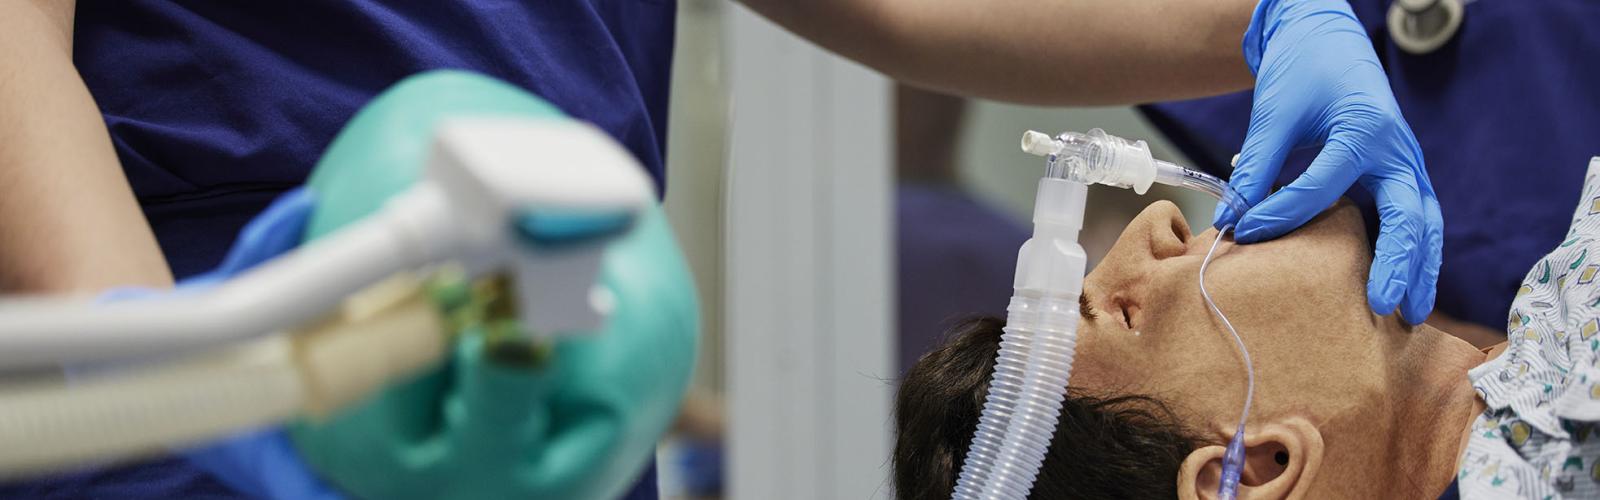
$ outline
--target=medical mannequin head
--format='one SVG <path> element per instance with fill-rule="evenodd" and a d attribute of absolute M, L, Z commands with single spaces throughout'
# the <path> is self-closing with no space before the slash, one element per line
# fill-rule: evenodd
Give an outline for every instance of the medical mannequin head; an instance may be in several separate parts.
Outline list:
<path fill-rule="evenodd" d="M 1358 210 L 1346 204 L 1334 207 L 1293 234 L 1271 242 L 1241 247 L 1225 241 L 1207 272 L 1210 293 L 1238 329 L 1255 360 L 1257 391 L 1246 434 L 1247 458 L 1240 498 L 1359 497 L 1436 495 L 1450 479 L 1473 397 L 1464 372 L 1483 357 L 1468 344 L 1429 327 L 1408 327 L 1394 315 L 1377 317 L 1367 308 L 1364 283 L 1371 253 Z M 1034 496 L 1045 499 L 1057 482 L 1085 487 L 1100 480 L 1110 483 L 1098 496 L 1208 498 L 1215 494 L 1224 448 L 1237 423 L 1244 398 L 1245 374 L 1230 336 L 1200 298 L 1196 273 L 1216 230 L 1192 236 L 1177 206 L 1159 201 L 1137 216 L 1085 282 L 1084 311 L 1068 402 Z M 908 373 L 897 402 L 901 435 L 896 454 L 896 476 L 902 485 L 935 468 L 914 460 L 940 448 L 923 435 L 941 415 L 943 427 L 957 427 L 953 471 L 958 471 L 993 363 L 999 322 L 966 324 L 946 346 L 926 357 Z M 1401 486 L 1380 481 L 1398 470 L 1423 479 Z M 1086 436 L 1109 436 L 1110 445 L 1092 443 Z M 1443 415 L 1456 425 L 1413 415 Z M 970 390 L 957 401 L 943 393 Z M 1072 473 L 1073 468 L 1098 471 L 1094 476 Z M 1440 435 L 1419 427 L 1448 427 Z M 977 354 L 982 363 L 960 362 Z M 929 384 L 942 384 L 945 389 L 929 392 Z M 1363 489 L 1381 482 L 1384 490 Z"/>
<path fill-rule="evenodd" d="M 533 367 L 504 363 L 486 354 L 480 335 L 464 331 L 449 362 L 330 417 L 299 422 L 290 428 L 298 452 L 324 480 L 350 495 L 363 498 L 614 498 L 626 491 L 653 457 L 657 440 L 675 417 L 693 365 L 698 318 L 692 279 L 660 210 L 646 209 L 632 232 L 606 250 L 601 279 L 616 305 L 601 331 L 553 343 L 547 363 Z M 463 117 L 566 120 L 556 108 L 523 90 L 485 76 L 457 71 L 432 71 L 408 78 L 377 98 L 354 117 L 329 148 L 308 184 L 318 195 L 318 207 L 307 228 L 308 238 L 327 234 L 374 211 L 421 176 L 436 128 L 447 120 Z"/>

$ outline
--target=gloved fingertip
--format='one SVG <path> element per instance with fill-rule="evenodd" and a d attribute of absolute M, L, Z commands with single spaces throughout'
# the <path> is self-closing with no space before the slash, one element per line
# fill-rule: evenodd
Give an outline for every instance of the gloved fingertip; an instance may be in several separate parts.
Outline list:
<path fill-rule="evenodd" d="M 1383 317 L 1397 312 L 1394 304 L 1399 301 L 1388 300 L 1381 296 L 1381 292 L 1375 292 L 1369 285 L 1368 296 L 1369 304 L 1373 313 Z"/>
<path fill-rule="evenodd" d="M 288 219 L 303 219 L 315 208 L 316 200 L 315 192 L 301 185 L 277 196 L 262 214 L 273 214 L 265 219 L 271 220 Z"/>
<path fill-rule="evenodd" d="M 1219 203 L 1214 210 L 1214 214 L 1213 227 L 1220 230 L 1225 226 L 1237 223 L 1238 216 L 1227 204 Z"/>
<path fill-rule="evenodd" d="M 1264 231 L 1258 226 L 1253 225 L 1248 227 L 1241 225 L 1235 227 L 1235 242 L 1242 244 L 1253 244 L 1267 239 L 1263 236 Z"/>
<path fill-rule="evenodd" d="M 1381 267 L 1375 261 L 1372 276 L 1367 288 L 1368 301 L 1373 311 L 1380 315 L 1388 315 L 1394 313 L 1399 306 L 1405 290 L 1405 279 L 1398 269 Z"/>
<path fill-rule="evenodd" d="M 1259 217 L 1252 216 L 1253 212 L 1241 218 L 1235 227 L 1235 240 L 1242 244 L 1252 244 L 1272 239 L 1278 235 L 1276 230 L 1266 221 Z"/>
<path fill-rule="evenodd" d="M 1425 269 L 1420 272 L 1416 282 L 1410 288 L 1407 292 L 1403 307 L 1406 320 L 1414 325 L 1419 324 L 1426 320 L 1436 306 L 1437 284 L 1437 271 L 1435 267 L 1432 271 Z"/>
<path fill-rule="evenodd" d="M 1408 295 L 1406 301 L 1402 314 L 1407 323 L 1414 325 L 1420 324 L 1426 320 L 1433 310 L 1435 303 L 1434 290 L 1421 291 L 1413 290 L 1411 293 L 1416 295 Z"/>

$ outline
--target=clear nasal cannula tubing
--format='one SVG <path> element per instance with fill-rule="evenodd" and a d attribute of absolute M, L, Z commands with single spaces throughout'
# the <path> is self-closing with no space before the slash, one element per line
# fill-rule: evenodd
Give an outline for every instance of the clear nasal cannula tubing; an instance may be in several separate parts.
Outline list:
<path fill-rule="evenodd" d="M 1203 298 L 1210 309 L 1221 321 L 1231 334 L 1241 355 L 1247 374 L 1247 389 L 1244 406 L 1234 435 L 1226 449 L 1218 494 L 1218 500 L 1232 500 L 1236 498 L 1237 490 L 1243 470 L 1245 426 L 1253 399 L 1254 379 L 1253 363 L 1240 335 L 1225 315 L 1214 302 L 1205 286 L 1205 273 L 1208 266 L 1212 261 L 1218 246 L 1227 232 L 1232 229 L 1232 225 L 1225 225 L 1219 232 L 1202 262 L 1199 271 L 1199 287 Z"/>
<path fill-rule="evenodd" d="M 1246 210 L 1242 199 L 1218 178 L 1152 158 L 1144 141 L 1129 141 L 1092 128 L 1088 133 L 1066 132 L 1055 137 L 1029 130 L 1021 141 L 1023 151 L 1048 158 L 1046 175 L 1040 180 L 1033 217 L 1034 234 L 1020 249 L 1007 323 L 977 430 L 964 461 L 953 497 L 958 500 L 1023 499 L 1028 496 L 1054 434 L 1070 374 L 1077 341 L 1078 299 L 1081 294 L 1086 258 L 1076 238 L 1082 224 L 1088 183 L 1130 188 L 1142 195 L 1154 182 L 1208 193 L 1240 214 Z M 1243 464 L 1243 430 L 1253 392 L 1253 368 L 1241 338 L 1204 289 L 1204 270 L 1217 249 L 1215 241 L 1200 269 L 1200 287 L 1207 304 L 1229 329 L 1243 357 L 1249 377 L 1244 411 L 1224 458 L 1220 499 L 1234 499 Z"/>

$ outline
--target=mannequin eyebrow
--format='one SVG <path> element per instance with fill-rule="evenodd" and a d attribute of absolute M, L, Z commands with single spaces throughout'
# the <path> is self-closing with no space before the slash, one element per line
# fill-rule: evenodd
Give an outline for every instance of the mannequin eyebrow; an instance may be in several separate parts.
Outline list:
<path fill-rule="evenodd" d="M 1080 313 L 1083 318 L 1092 321 L 1097 319 L 1097 315 L 1093 307 L 1085 295 L 1081 294 L 1079 296 Z"/>

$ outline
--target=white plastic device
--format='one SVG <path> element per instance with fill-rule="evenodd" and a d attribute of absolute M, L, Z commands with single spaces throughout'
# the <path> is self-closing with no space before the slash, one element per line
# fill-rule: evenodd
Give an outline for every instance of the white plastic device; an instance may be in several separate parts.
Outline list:
<path fill-rule="evenodd" d="M 611 301 L 595 287 L 603 245 L 594 244 L 617 231 L 568 238 L 578 244 L 546 245 L 528 238 L 517 222 L 546 213 L 556 216 L 600 213 L 629 218 L 654 199 L 651 182 L 629 152 L 592 125 L 571 121 L 492 118 L 455 120 L 440 127 L 424 177 L 408 190 L 392 198 L 379 212 L 210 288 L 144 300 L 103 303 L 83 298 L 32 297 L 0 299 L 0 368 L 33 368 L 169 354 L 238 342 L 303 324 L 331 311 L 345 297 L 396 273 L 452 261 L 463 263 L 471 275 L 494 271 L 508 271 L 516 280 L 520 319 L 532 335 L 557 335 L 598 329 Z"/>
<path fill-rule="evenodd" d="M 958 500 L 1026 499 L 1054 432 L 1075 354 L 1079 316 L 1079 302 L 1086 270 L 1086 254 L 1077 239 L 1083 223 L 1087 194 L 1086 174 L 1126 186 L 1135 185 L 1140 180 L 1116 169 L 1058 168 L 1069 162 L 1083 168 L 1090 148 L 1063 148 L 1049 143 L 1047 153 L 1036 140 L 1030 149 L 1029 135 L 1024 137 L 1023 150 L 1036 154 L 1044 152 L 1050 156 L 1048 172 L 1038 183 L 1033 217 L 1034 233 L 1020 248 L 1005 329 L 982 413 L 952 497 Z"/>
<path fill-rule="evenodd" d="M 441 360 L 448 351 L 448 318 L 428 299 L 415 273 L 446 263 L 460 264 L 469 278 L 493 273 L 510 276 L 519 321 L 527 335 L 558 335 L 598 330 L 610 309 L 608 296 L 597 283 L 604 242 L 626 230 L 633 217 L 655 198 L 649 179 L 630 154 L 598 128 L 580 122 L 494 118 L 452 120 L 438 130 L 423 178 L 371 216 L 209 288 L 141 300 L 103 303 L 81 298 L 34 297 L 0 299 L 0 391 L 0 478 L 37 474 L 81 463 L 129 458 L 305 414 L 325 414 Z M 67 383 L 35 372 L 5 370 L 67 366 L 99 368 Z"/>

